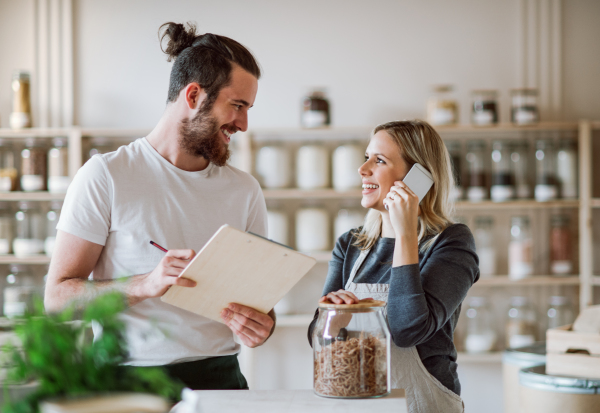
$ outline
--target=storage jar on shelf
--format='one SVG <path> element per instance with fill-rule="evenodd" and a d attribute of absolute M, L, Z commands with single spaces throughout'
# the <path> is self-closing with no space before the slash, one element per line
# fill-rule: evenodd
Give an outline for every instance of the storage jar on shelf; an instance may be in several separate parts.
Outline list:
<path fill-rule="evenodd" d="M 6 276 L 6 285 L 3 292 L 4 303 L 3 308 L 4 316 L 10 318 L 22 316 L 28 311 L 33 310 L 34 299 L 36 295 L 40 295 L 40 288 L 35 285 L 33 276 L 27 271 L 26 267 L 19 265 L 13 265 L 10 269 L 11 273 Z"/>
<path fill-rule="evenodd" d="M 16 222 L 16 237 L 13 242 L 13 250 L 16 257 L 25 257 L 40 254 L 44 252 L 45 231 L 46 223 L 36 203 L 30 202 L 20 202 L 19 209 L 15 214 Z"/>
<path fill-rule="evenodd" d="M 471 119 L 472 124 L 478 126 L 489 126 L 498 124 L 499 120 L 497 97 L 498 94 L 496 90 L 474 90 L 472 93 L 472 102 L 473 100 Z"/>
<path fill-rule="evenodd" d="M 362 209 L 347 207 L 349 208 L 341 208 L 338 212 L 334 224 L 334 242 L 336 242 L 339 237 L 348 231 L 352 229 L 357 228 L 363 225 L 366 212 L 364 209 Z"/>
<path fill-rule="evenodd" d="M 12 80 L 13 102 L 12 111 L 10 115 L 9 122 L 12 129 L 20 129 L 32 127 L 30 92 L 30 74 L 26 71 L 19 70 L 14 72 Z"/>
<path fill-rule="evenodd" d="M 578 179 L 577 154 L 576 141 L 572 139 L 562 139 L 559 144 L 559 148 L 557 154 L 557 165 L 556 174 L 560 188 L 561 198 L 578 198 Z"/>
<path fill-rule="evenodd" d="M 92 157 L 97 154 L 105 154 L 114 151 L 116 145 L 109 138 L 103 137 L 95 137 L 91 139 L 89 150 L 86 155 L 84 161 L 88 160 Z"/>
<path fill-rule="evenodd" d="M 372 300 L 350 305 L 319 303 L 319 314 L 312 338 L 314 365 L 314 392 L 320 396 L 338 398 L 369 398 L 386 396 L 390 391 L 390 356 L 391 336 L 384 312 L 385 302 Z"/>
<path fill-rule="evenodd" d="M 517 216 L 511 218 L 510 238 L 508 255 L 509 271 L 509 278 L 515 280 L 526 278 L 532 275 L 534 271 L 533 256 L 533 241 L 530 227 L 529 218 L 525 216 Z"/>
<path fill-rule="evenodd" d="M 337 147 L 333 152 L 332 161 L 333 189 L 340 191 L 344 191 L 354 189 L 360 189 L 362 186 L 362 180 L 361 175 L 357 172 L 365 160 L 365 155 L 364 148 L 357 144 L 348 143 Z"/>
<path fill-rule="evenodd" d="M 553 275 L 561 275 L 563 276 L 572 274 L 574 265 L 573 263 L 572 244 L 573 240 L 569 226 L 569 216 L 562 214 L 557 215 L 553 215 L 551 219 L 550 242 L 550 270 Z"/>
<path fill-rule="evenodd" d="M 0 139 L 0 192 L 16 191 L 18 184 L 18 173 L 15 162 L 15 155 L 12 143 L 8 140 L 4 139 Z"/>
<path fill-rule="evenodd" d="M 535 197 L 536 201 L 542 202 L 554 200 L 558 197 L 558 189 L 556 177 L 556 172 L 554 144 L 550 139 L 541 139 L 536 142 L 536 150 L 535 154 L 536 160 L 536 176 Z"/>
<path fill-rule="evenodd" d="M 268 237 L 269 239 L 284 245 L 289 245 L 289 238 L 288 217 L 285 213 L 280 210 L 276 209 L 267 209 L 268 233 Z"/>
<path fill-rule="evenodd" d="M 44 243 L 44 251 L 47 256 L 52 256 L 52 254 L 56 240 L 57 228 L 56 228 L 59 221 L 62 205 L 61 200 L 52 202 L 49 210 L 46 215 L 47 220 L 46 237 Z"/>
<path fill-rule="evenodd" d="M 47 173 L 46 164 L 47 154 L 42 141 L 34 139 L 28 139 L 25 143 L 25 147 L 21 152 L 21 189 L 24 191 L 42 191 L 46 190 Z"/>
<path fill-rule="evenodd" d="M 14 237 L 14 216 L 10 208 L 10 204 L 7 202 L 0 202 L 0 255 L 9 255 L 12 251 L 12 244 Z"/>
<path fill-rule="evenodd" d="M 492 163 L 492 184 L 490 192 L 491 200 L 495 202 L 501 202 L 513 199 L 515 195 L 514 178 L 513 171 L 511 167 L 511 150 L 508 144 L 502 141 L 495 141 L 492 145 L 492 151 L 491 155 Z"/>
<path fill-rule="evenodd" d="M 256 156 L 256 171 L 263 187 L 269 189 L 285 188 L 290 186 L 292 177 L 291 164 L 291 154 L 289 149 L 282 145 L 267 145 L 259 149 Z"/>
<path fill-rule="evenodd" d="M 489 352 L 494 349 L 497 339 L 497 335 L 494 329 L 495 325 L 486 297 L 471 297 L 468 302 L 468 307 L 465 313 L 467 318 L 467 329 L 465 339 L 465 351 L 469 353 L 480 353 Z"/>
<path fill-rule="evenodd" d="M 301 116 L 301 126 L 305 128 L 317 128 L 329 126 L 331 123 L 330 106 L 323 89 L 314 89 L 308 96 L 304 98 Z"/>
<path fill-rule="evenodd" d="M 452 95 L 453 87 L 450 85 L 439 85 L 433 87 L 434 95 L 428 100 L 427 107 L 427 121 L 432 125 L 452 125 L 458 123 L 458 103 Z"/>
<path fill-rule="evenodd" d="M 328 251 L 332 249 L 332 245 L 330 239 L 330 220 L 329 215 L 326 209 L 317 207 L 306 207 L 298 210 L 296 214 L 296 249 L 300 251 L 312 252 L 323 251 Z"/>
<path fill-rule="evenodd" d="M 515 190 L 516 198 L 521 199 L 528 199 L 532 196 L 529 176 L 528 171 L 529 147 L 528 142 L 524 141 L 522 142 L 515 142 L 512 146 L 511 156 L 512 168 L 515 184 Z"/>
<path fill-rule="evenodd" d="M 489 216 L 477 216 L 475 219 L 474 236 L 477 254 L 479 258 L 479 264 L 480 274 L 482 278 L 493 276 L 497 274 L 495 238 L 493 228 L 493 217 Z"/>
<path fill-rule="evenodd" d="M 485 161 L 486 155 L 486 149 L 485 142 L 481 140 L 472 140 L 467 143 L 467 152 L 466 156 L 468 171 L 468 182 L 467 199 L 473 202 L 482 201 L 488 197 Z"/>
<path fill-rule="evenodd" d="M 66 193 L 70 183 L 69 170 L 68 148 L 67 145 L 68 141 L 67 138 L 55 138 L 53 141 L 53 146 L 48 153 L 48 191 L 51 193 Z"/>
<path fill-rule="evenodd" d="M 317 143 L 305 145 L 300 147 L 297 154 L 296 171 L 296 175 L 297 187 L 301 189 L 320 189 L 329 187 L 330 182 L 329 179 L 330 164 L 329 155 L 326 147 Z"/>
<path fill-rule="evenodd" d="M 458 200 L 462 199 L 464 195 L 464 191 L 462 186 L 461 177 L 462 169 L 461 167 L 462 161 L 461 145 L 459 141 L 446 141 L 445 143 L 451 159 L 453 173 L 454 183 L 455 183 L 453 192 L 450 195 L 453 200 Z"/>
<path fill-rule="evenodd" d="M 511 89 L 511 120 L 514 125 L 532 125 L 539 122 L 538 95 L 537 89 L 525 88 L 519 89 Z"/>
<path fill-rule="evenodd" d="M 507 348 L 516 348 L 531 345 L 536 341 L 537 331 L 537 316 L 527 297 L 519 296 L 511 297 L 511 303 L 508 312 L 508 318 L 506 326 L 506 344 Z"/>
<path fill-rule="evenodd" d="M 547 315 L 547 329 L 555 328 L 571 324 L 574 322 L 575 318 L 574 310 L 568 297 L 562 296 L 551 296 L 549 299 L 549 306 L 546 313 Z"/>

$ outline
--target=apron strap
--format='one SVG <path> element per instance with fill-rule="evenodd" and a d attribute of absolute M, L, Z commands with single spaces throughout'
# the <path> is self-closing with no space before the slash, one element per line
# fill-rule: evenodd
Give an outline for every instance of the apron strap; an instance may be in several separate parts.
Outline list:
<path fill-rule="evenodd" d="M 348 290 L 359 270 L 362 264 L 368 255 L 371 249 L 367 249 L 362 251 L 357 259 L 354 264 L 349 278 L 344 288 L 346 290 Z"/>

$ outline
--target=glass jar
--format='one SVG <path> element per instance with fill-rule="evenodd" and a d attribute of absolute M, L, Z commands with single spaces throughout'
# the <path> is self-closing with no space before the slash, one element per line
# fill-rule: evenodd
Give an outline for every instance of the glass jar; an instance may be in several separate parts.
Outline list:
<path fill-rule="evenodd" d="M 264 188 L 285 188 L 290 186 L 292 173 L 291 168 L 291 154 L 288 148 L 281 145 L 269 145 L 263 147 L 258 150 L 256 158 L 256 171 L 261 183 Z"/>
<path fill-rule="evenodd" d="M 42 142 L 35 139 L 28 139 L 25 143 L 25 148 L 21 152 L 21 189 L 24 191 L 41 191 L 46 190 L 47 173 L 46 164 L 47 154 Z"/>
<path fill-rule="evenodd" d="M 569 227 L 569 216 L 560 214 L 562 215 L 553 215 L 551 219 L 550 242 L 550 266 L 551 274 L 556 275 L 570 275 L 573 271 L 573 259 L 572 248 L 571 246 L 573 241 Z"/>
<path fill-rule="evenodd" d="M 301 189 L 317 189 L 329 187 L 329 172 L 330 168 L 328 151 L 323 145 L 317 144 L 311 144 L 300 147 L 297 154 L 296 173 L 297 187 Z"/>
<path fill-rule="evenodd" d="M 15 163 L 15 156 L 12 144 L 9 140 L 0 139 L 0 191 L 3 192 L 16 191 L 18 182 L 18 172 Z"/>
<path fill-rule="evenodd" d="M 479 258 L 479 264 L 480 274 L 482 278 L 496 275 L 497 271 L 496 262 L 496 257 L 495 238 L 493 228 L 494 222 L 492 216 L 477 216 L 475 218 L 474 237 L 476 245 L 476 251 Z"/>
<path fill-rule="evenodd" d="M 30 76 L 28 72 L 20 70 L 14 72 L 12 80 L 13 98 L 13 105 L 9 120 L 10 125 L 12 129 L 21 129 L 31 127 L 32 123 L 31 114 L 30 91 Z"/>
<path fill-rule="evenodd" d="M 475 140 L 467 142 L 467 152 L 466 157 L 468 169 L 468 185 L 467 196 L 468 200 L 474 202 L 481 201 L 487 198 L 486 175 L 485 161 L 486 155 L 486 149 L 485 142 L 481 140 Z"/>
<path fill-rule="evenodd" d="M 489 352 L 493 350 L 497 339 L 497 335 L 493 328 L 494 322 L 492 315 L 485 297 L 471 297 L 468 302 L 468 307 L 465 313 L 467 317 L 467 327 L 465 341 L 465 351 L 471 353 L 478 353 Z"/>
<path fill-rule="evenodd" d="M 332 161 L 333 189 L 340 191 L 344 191 L 354 189 L 360 189 L 362 186 L 362 178 L 358 171 L 365 160 L 365 153 L 364 148 L 357 144 L 344 144 L 336 148 L 333 153 Z"/>
<path fill-rule="evenodd" d="M 330 220 L 328 212 L 324 208 L 312 207 L 298 209 L 296 216 L 296 250 L 310 252 L 331 250 L 332 247 L 330 239 Z"/>
<path fill-rule="evenodd" d="M 514 125 L 529 125 L 536 124 L 539 120 L 538 97 L 538 93 L 537 89 L 525 88 L 519 89 L 511 89 L 511 120 Z"/>
<path fill-rule="evenodd" d="M 303 101 L 303 108 L 301 116 L 301 125 L 305 128 L 317 128 L 329 126 L 331 123 L 330 110 L 330 106 L 323 89 L 314 89 Z"/>
<path fill-rule="evenodd" d="M 571 324 L 574 322 L 575 318 L 573 308 L 568 297 L 560 296 L 551 296 L 549 299 L 549 306 L 547 312 L 547 329 L 555 328 Z"/>
<path fill-rule="evenodd" d="M 0 202 L 0 255 L 7 255 L 11 253 L 12 249 L 12 244 L 14 237 L 14 216 L 10 209 L 10 204 L 6 202 Z"/>
<path fill-rule="evenodd" d="M 68 148 L 67 145 L 68 141 L 67 138 L 55 138 L 53 141 L 53 146 L 48 153 L 48 191 L 52 193 L 66 193 L 70 183 L 69 170 Z"/>
<path fill-rule="evenodd" d="M 510 232 L 511 236 L 510 238 L 508 255 L 509 267 L 509 278 L 515 280 L 526 278 L 532 275 L 534 270 L 533 259 L 533 241 L 530 227 L 529 218 L 525 216 L 512 217 Z"/>
<path fill-rule="evenodd" d="M 559 149 L 557 153 L 557 164 L 556 175 L 560 186 L 561 198 L 578 198 L 578 175 L 576 142 L 572 139 L 562 139 L 559 144 Z"/>
<path fill-rule="evenodd" d="M 473 102 L 471 120 L 474 125 L 481 126 L 488 126 L 498 124 L 499 117 L 498 113 L 497 96 L 498 94 L 496 90 L 474 90 L 472 93 L 472 100 Z"/>
<path fill-rule="evenodd" d="M 458 102 L 452 97 L 453 85 L 439 85 L 433 87 L 433 96 L 428 100 L 427 109 L 427 121 L 432 125 L 450 125 L 458 123 Z"/>
<path fill-rule="evenodd" d="M 13 242 L 13 250 L 16 257 L 25 257 L 40 254 L 44 252 L 45 231 L 46 223 L 36 204 L 32 202 L 20 202 L 19 209 L 15 214 L 16 222 L 16 237 Z"/>
<path fill-rule="evenodd" d="M 506 142 L 496 141 L 492 145 L 492 151 L 491 155 L 492 163 L 492 184 L 490 192 L 492 201 L 499 202 L 507 201 L 513 199 L 515 195 L 514 178 L 511 162 L 511 148 Z"/>
<path fill-rule="evenodd" d="M 349 208 L 341 208 L 338 212 L 334 224 L 334 241 L 338 239 L 342 235 L 348 231 L 352 229 L 357 228 L 363 225 L 365 217 L 365 209 Z"/>
<path fill-rule="evenodd" d="M 508 312 L 508 319 L 506 327 L 506 344 L 507 348 L 516 348 L 531 345 L 536 341 L 537 317 L 535 311 L 530 304 L 527 297 L 519 296 L 511 297 L 511 303 Z"/>
<path fill-rule="evenodd" d="M 86 154 L 85 161 L 89 160 L 93 156 L 97 154 L 105 154 L 114 151 L 115 146 L 113 142 L 109 139 L 105 137 L 96 137 L 91 140 L 91 145 L 88 153 Z"/>
<path fill-rule="evenodd" d="M 50 210 L 46 213 L 47 223 L 46 232 L 46 236 L 44 244 L 44 251 L 47 256 L 52 256 L 52 254 L 56 240 L 57 228 L 56 228 L 59 221 L 62 205 L 62 201 L 55 201 L 51 203 Z"/>
<path fill-rule="evenodd" d="M 555 163 L 556 157 L 553 142 L 548 139 L 542 139 L 537 141 L 536 142 L 536 150 L 535 154 L 536 160 L 536 176 L 535 197 L 536 201 L 542 202 L 549 201 L 556 199 L 558 195 L 558 189 L 556 177 L 556 170 Z"/>
<path fill-rule="evenodd" d="M 268 238 L 273 241 L 277 242 L 284 245 L 289 245 L 289 240 L 288 217 L 285 213 L 279 210 L 275 209 L 267 209 L 268 234 Z"/>
<path fill-rule="evenodd" d="M 39 295 L 39 288 L 36 287 L 32 276 L 25 267 L 14 265 L 10 269 L 11 273 L 6 276 L 6 286 L 4 287 L 3 296 L 4 300 L 3 307 L 4 316 L 11 318 L 22 316 L 28 311 L 33 310 L 34 299 L 36 295 Z"/>
<path fill-rule="evenodd" d="M 517 142 L 512 145 L 511 159 L 512 163 L 512 169 L 515 182 L 515 186 L 516 198 L 521 199 L 526 199 L 531 198 L 531 189 L 528 172 L 528 161 L 529 147 L 528 142 L 524 141 L 522 142 Z"/>
<path fill-rule="evenodd" d="M 359 303 L 350 305 L 346 304 L 341 305 L 325 303 L 319 303 L 319 314 L 312 338 L 314 365 L 314 392 L 320 396 L 338 398 L 368 398 L 386 396 L 390 391 L 390 356 L 391 336 L 384 312 L 385 302 L 381 301 L 365 300 Z"/>
<path fill-rule="evenodd" d="M 461 170 L 462 172 L 461 163 L 462 156 L 461 151 L 461 145 L 459 141 L 446 141 L 445 143 L 451 160 L 453 173 L 454 183 L 455 183 L 453 192 L 451 196 L 453 200 L 458 200 L 462 199 L 464 195 L 464 191 L 461 184 Z"/>

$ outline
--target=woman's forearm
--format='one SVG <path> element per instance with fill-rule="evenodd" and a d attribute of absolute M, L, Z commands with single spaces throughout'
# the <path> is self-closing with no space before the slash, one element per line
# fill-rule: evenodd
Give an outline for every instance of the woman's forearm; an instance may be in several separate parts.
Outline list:
<path fill-rule="evenodd" d="M 418 246 L 418 238 L 416 235 L 413 237 L 397 237 L 395 240 L 395 245 L 393 259 L 393 267 L 400 267 L 398 266 L 417 264 L 419 263 Z"/>

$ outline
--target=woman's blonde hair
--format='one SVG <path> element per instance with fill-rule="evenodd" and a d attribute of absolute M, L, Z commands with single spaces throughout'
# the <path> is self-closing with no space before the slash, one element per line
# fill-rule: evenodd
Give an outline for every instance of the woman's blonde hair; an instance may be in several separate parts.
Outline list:
<path fill-rule="evenodd" d="M 454 204 L 450 197 L 455 185 L 449 153 L 439 134 L 426 122 L 417 120 L 409 121 L 395 121 L 382 124 L 376 127 L 373 131 L 372 136 L 383 130 L 390 136 L 397 145 L 404 160 L 411 167 L 416 163 L 420 164 L 431 173 L 434 183 L 429 192 L 425 195 L 420 204 L 421 213 L 418 220 L 418 240 L 422 251 L 427 250 L 443 230 L 453 223 L 451 217 L 454 211 Z M 381 212 L 371 209 L 367 214 L 362 228 L 356 235 L 357 239 L 354 244 L 362 250 L 370 249 L 381 235 L 382 227 Z M 427 237 L 431 238 L 421 245 L 421 241 Z"/>

